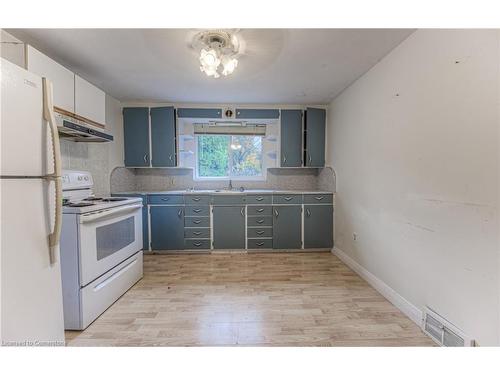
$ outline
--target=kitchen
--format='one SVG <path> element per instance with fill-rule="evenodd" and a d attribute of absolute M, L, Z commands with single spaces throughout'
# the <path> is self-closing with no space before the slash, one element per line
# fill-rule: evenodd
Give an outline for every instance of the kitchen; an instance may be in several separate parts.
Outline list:
<path fill-rule="evenodd" d="M 1 158 L 2 206 L 2 318 L 0 334 L 3 346 L 113 346 L 142 347 L 281 346 L 384 346 L 498 346 L 500 327 L 497 236 L 497 168 L 500 72 L 500 31 L 496 29 L 185 29 L 49 29 L 1 28 L 2 108 Z M 18 215 L 21 198 L 25 213 Z M 482 255 L 474 258 L 470 248 Z"/>

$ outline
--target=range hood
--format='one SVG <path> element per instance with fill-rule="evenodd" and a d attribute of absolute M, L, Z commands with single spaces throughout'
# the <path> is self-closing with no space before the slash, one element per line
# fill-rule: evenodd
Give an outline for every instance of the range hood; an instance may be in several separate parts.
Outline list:
<path fill-rule="evenodd" d="M 78 119 L 56 112 L 55 117 L 59 133 L 61 138 L 70 139 L 76 142 L 108 142 L 113 141 L 113 136 L 105 131 L 105 130 Z"/>

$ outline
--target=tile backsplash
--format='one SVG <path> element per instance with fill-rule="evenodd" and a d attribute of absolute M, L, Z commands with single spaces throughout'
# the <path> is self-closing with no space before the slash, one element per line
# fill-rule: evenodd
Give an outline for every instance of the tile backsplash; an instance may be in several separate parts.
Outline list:
<path fill-rule="evenodd" d="M 94 143 L 74 142 L 69 140 L 61 139 L 60 143 L 63 169 L 79 170 L 91 172 L 94 182 L 94 193 L 99 196 L 109 195 L 110 191 L 109 186 L 109 172 L 108 143 Z"/>
<path fill-rule="evenodd" d="M 193 181 L 193 169 L 181 168 L 133 168 L 117 167 L 111 173 L 111 193 L 134 191 L 149 191 L 182 190 L 189 188 L 202 189 L 215 189 L 227 187 L 227 181 Z M 272 168 L 268 169 L 267 181 L 233 181 L 233 186 L 238 187 L 242 186 L 246 188 L 263 189 L 302 190 L 312 190 L 335 191 L 335 177 L 332 168 L 327 167 L 320 169 L 306 169 Z"/>

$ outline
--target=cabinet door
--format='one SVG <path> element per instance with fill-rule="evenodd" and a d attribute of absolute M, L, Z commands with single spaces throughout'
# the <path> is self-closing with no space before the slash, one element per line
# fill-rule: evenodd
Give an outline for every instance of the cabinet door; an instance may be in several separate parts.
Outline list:
<path fill-rule="evenodd" d="M 307 108 L 306 115 L 306 125 L 305 140 L 306 138 L 305 166 L 314 167 L 324 167 L 325 163 L 325 137 L 326 115 L 325 109 Z"/>
<path fill-rule="evenodd" d="M 239 119 L 279 119 L 279 109 L 258 109 L 236 108 L 236 118 Z"/>
<path fill-rule="evenodd" d="M 273 206 L 273 248 L 280 249 L 298 249 L 302 247 L 302 206 L 289 205 L 291 206 Z"/>
<path fill-rule="evenodd" d="M 184 248 L 184 206 L 150 206 L 151 243 L 151 250 L 178 250 Z"/>
<path fill-rule="evenodd" d="M 304 248 L 329 248 L 333 247 L 333 205 L 304 205 Z"/>
<path fill-rule="evenodd" d="M 177 114 L 179 118 L 222 118 L 222 110 L 218 108 L 177 108 Z"/>
<path fill-rule="evenodd" d="M 39 76 L 48 78 L 53 83 L 53 102 L 54 106 L 69 112 L 74 113 L 75 111 L 75 98 L 74 94 L 75 88 L 75 77 L 74 73 L 64 67 L 40 52 L 29 45 L 26 47 L 26 69 L 34 73 Z"/>
<path fill-rule="evenodd" d="M 215 249 L 245 249 L 245 206 L 213 206 L 213 244 Z"/>
<path fill-rule="evenodd" d="M 281 167 L 300 167 L 302 164 L 302 110 L 281 110 Z"/>
<path fill-rule="evenodd" d="M 125 157 L 124 164 L 128 167 L 145 167 L 150 165 L 149 136 L 149 109 L 145 107 L 137 107 L 133 108 L 123 108 L 124 140 L 124 151 Z"/>
<path fill-rule="evenodd" d="M 176 136 L 175 115 L 173 107 L 158 107 L 156 108 L 151 108 L 151 131 L 152 153 L 152 167 L 176 167 Z"/>
<path fill-rule="evenodd" d="M 105 124 L 105 93 L 101 90 L 87 81 L 75 74 L 75 113 L 78 115 L 103 125 Z"/>

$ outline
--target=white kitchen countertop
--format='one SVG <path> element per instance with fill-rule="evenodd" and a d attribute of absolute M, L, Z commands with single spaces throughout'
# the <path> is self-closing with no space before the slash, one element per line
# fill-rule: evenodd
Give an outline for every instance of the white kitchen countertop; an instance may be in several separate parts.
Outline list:
<path fill-rule="evenodd" d="M 244 194 L 242 195 L 249 194 L 334 194 L 333 192 L 321 191 L 311 191 L 289 190 L 256 189 L 250 189 L 242 191 L 236 190 L 229 191 L 222 189 L 215 189 L 211 190 L 207 189 L 201 190 L 175 190 L 153 191 L 135 191 L 117 192 L 112 194 L 118 195 L 121 194 L 139 194 L 144 195 L 153 194 L 176 195 L 186 195 L 209 194 L 221 195 Z"/>

